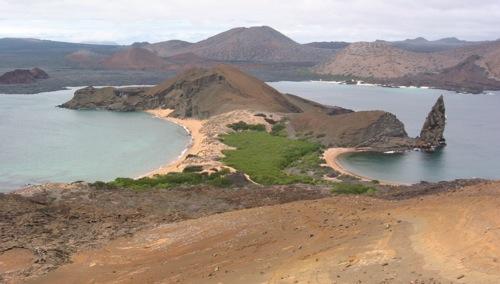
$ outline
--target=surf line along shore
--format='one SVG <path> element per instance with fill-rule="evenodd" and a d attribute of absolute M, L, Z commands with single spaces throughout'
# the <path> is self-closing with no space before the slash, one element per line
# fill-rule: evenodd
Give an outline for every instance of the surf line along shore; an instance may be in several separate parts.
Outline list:
<path fill-rule="evenodd" d="M 372 150 L 369 148 L 327 148 L 323 154 L 323 157 L 329 167 L 342 174 L 352 176 L 358 178 L 363 181 L 367 181 L 368 182 L 373 180 L 372 178 L 355 173 L 344 168 L 338 160 L 341 155 L 358 152 L 366 152 Z M 409 185 L 407 184 L 390 181 L 384 180 L 380 180 L 379 183 L 386 185 L 392 185 L 396 186 L 401 185 Z"/>
<path fill-rule="evenodd" d="M 175 160 L 166 165 L 161 167 L 146 174 L 141 177 L 165 174 L 172 172 L 180 172 L 187 166 L 184 162 L 189 155 L 195 155 L 207 149 L 208 145 L 203 143 L 206 137 L 201 132 L 203 125 L 206 121 L 205 120 L 191 119 L 181 119 L 170 117 L 168 116 L 174 111 L 171 109 L 155 109 L 145 111 L 154 116 L 171 122 L 181 126 L 188 132 L 191 140 L 187 147 L 179 157 Z"/>
<path fill-rule="evenodd" d="M 209 120 L 191 119 L 181 119 L 168 116 L 174 111 L 171 109 L 155 109 L 145 111 L 158 118 L 163 119 L 181 126 L 187 131 L 191 138 L 191 140 L 186 149 L 177 159 L 159 168 L 139 177 L 149 177 L 160 174 L 161 175 L 173 172 L 182 172 L 185 167 L 199 164 L 192 161 L 188 161 L 188 156 L 198 156 L 215 151 L 220 152 L 226 147 L 222 145 L 207 142 L 207 135 L 202 130 L 205 124 Z M 323 157 L 329 167 L 342 174 L 356 177 L 364 181 L 372 181 L 372 178 L 366 177 L 350 171 L 344 168 L 337 160 L 341 155 L 354 152 L 362 152 L 369 151 L 369 148 L 329 148 L 323 153 Z M 220 161 L 216 161 L 206 157 L 205 156 L 203 164 L 209 163 L 211 167 L 216 168 L 226 167 L 235 172 L 235 169 L 223 165 Z M 380 182 L 387 185 L 401 185 L 403 184 L 385 180 Z"/>

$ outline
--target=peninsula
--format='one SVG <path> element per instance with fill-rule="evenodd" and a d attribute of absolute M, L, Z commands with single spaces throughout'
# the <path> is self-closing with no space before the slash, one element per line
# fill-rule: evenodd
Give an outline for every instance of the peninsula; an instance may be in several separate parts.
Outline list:
<path fill-rule="evenodd" d="M 203 138 L 195 137 L 195 141 L 202 140 L 196 144 L 204 150 L 184 157 L 195 161 L 184 161 L 186 166 L 203 164 L 206 170 L 216 166 L 221 167 L 220 159 L 224 148 L 217 137 L 231 130 L 227 126 L 241 121 L 247 124 L 259 124 L 270 130 L 277 125 L 282 125 L 285 136 L 291 139 L 307 139 L 318 143 L 327 148 L 348 148 L 378 151 L 404 151 L 416 148 L 431 151 L 444 145 L 443 135 L 445 122 L 443 97 L 439 98 L 429 115 L 422 129 L 420 137 L 414 138 L 408 137 L 403 124 L 395 115 L 382 111 L 354 111 L 337 106 L 327 106 L 289 94 L 283 94 L 261 81 L 229 65 L 219 65 L 211 69 L 197 68 L 189 70 L 154 87 L 117 88 L 109 87 L 97 89 L 91 86 L 77 91 L 71 100 L 60 106 L 72 109 L 102 109 L 116 111 L 148 111 L 158 116 L 163 116 L 189 128 L 192 134 Z M 197 121 L 199 126 L 193 127 L 193 121 Z"/>

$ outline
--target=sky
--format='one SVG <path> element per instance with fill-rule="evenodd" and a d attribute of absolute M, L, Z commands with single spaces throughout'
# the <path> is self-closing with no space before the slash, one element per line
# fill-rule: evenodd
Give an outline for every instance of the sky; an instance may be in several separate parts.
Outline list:
<path fill-rule="evenodd" d="M 128 0 L 124 1 L 106 0 L 0 0 L 0 37 L 25 37 L 75 42 L 114 42 L 122 44 L 145 41 L 154 42 L 177 39 L 195 42 L 234 27 L 267 25 L 276 29 L 295 40 L 302 43 L 314 41 L 348 41 L 399 40 L 422 36 L 428 39 L 436 39 L 446 37 L 455 37 L 468 40 L 492 40 L 500 38 L 500 0 L 383 0 L 289 0 L 285 1 L 247 0 Z"/>

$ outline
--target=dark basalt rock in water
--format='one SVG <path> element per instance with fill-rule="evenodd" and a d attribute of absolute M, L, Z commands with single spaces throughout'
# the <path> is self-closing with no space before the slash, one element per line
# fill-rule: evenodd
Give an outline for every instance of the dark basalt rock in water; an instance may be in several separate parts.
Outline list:
<path fill-rule="evenodd" d="M 424 124 L 421 131 L 420 135 L 417 139 L 417 147 L 429 151 L 433 151 L 440 147 L 446 145 L 444 136 L 443 135 L 445 127 L 446 121 L 444 100 L 442 94 L 436 102 L 432 109 L 428 115 Z"/>
<path fill-rule="evenodd" d="M 26 84 L 33 83 L 37 80 L 44 79 L 48 79 L 49 75 L 46 72 L 39 68 L 34 68 L 30 70 L 24 69 L 17 69 L 6 73 L 0 76 L 0 84 Z"/>
<path fill-rule="evenodd" d="M 171 117 L 205 119 L 236 110 L 244 110 L 274 113 L 279 113 L 286 117 L 286 128 L 290 137 L 313 139 L 327 147 L 369 147 L 375 151 L 404 150 L 416 148 L 427 150 L 433 149 L 444 142 L 442 136 L 444 128 L 444 106 L 441 98 L 429 116 L 420 138 L 409 138 L 405 130 L 403 123 L 394 115 L 384 111 L 354 111 L 340 107 L 324 105 L 296 96 L 279 92 L 265 83 L 231 66 L 221 65 L 210 69 L 196 68 L 184 72 L 173 78 L 153 87 L 117 88 L 108 87 L 99 89 L 88 87 L 77 91 L 72 99 L 60 107 L 75 109 L 104 109 L 116 111 L 136 111 L 159 108 L 172 109 Z"/>

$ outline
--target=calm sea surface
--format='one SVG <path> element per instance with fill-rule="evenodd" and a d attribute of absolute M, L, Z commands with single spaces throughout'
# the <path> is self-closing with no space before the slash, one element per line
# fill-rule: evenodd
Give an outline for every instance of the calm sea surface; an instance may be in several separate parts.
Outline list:
<path fill-rule="evenodd" d="M 375 179 L 408 183 L 423 181 L 436 181 L 478 177 L 496 179 L 500 179 L 500 92 L 493 92 L 483 95 L 461 94 L 440 90 L 409 88 L 387 88 L 372 86 L 341 85 L 325 82 L 276 82 L 270 84 L 281 91 L 301 96 L 325 104 L 336 105 L 357 110 L 372 110 L 377 109 L 392 112 L 405 124 L 409 136 L 417 136 L 428 113 L 439 95 L 444 94 L 447 116 L 447 123 L 445 133 L 448 145 L 440 151 L 432 154 L 411 151 L 407 153 L 399 154 L 356 153 L 342 156 L 339 161 L 347 170 Z"/>
<path fill-rule="evenodd" d="M 176 159 L 186 147 L 190 138 L 182 127 L 153 117 L 144 113 L 120 113 L 104 111 L 80 111 L 63 109 L 55 107 L 71 98 L 75 89 L 32 95 L 0 95 L 0 193 L 21 187 L 27 184 L 36 184 L 46 182 L 68 182 L 80 180 L 91 181 L 102 180 L 107 181 L 119 176 L 134 177 L 148 172 Z"/>
<path fill-rule="evenodd" d="M 144 113 L 119 113 L 103 111 L 75 111 L 55 107 L 71 98 L 74 89 L 31 95 L 0 95 L 0 192 L 15 189 L 31 183 L 110 180 L 118 176 L 134 177 L 148 172 L 178 157 L 189 142 L 188 134 L 179 126 L 150 116 Z M 360 110 L 380 109 L 392 112 L 405 123 L 407 132 L 412 136 L 418 135 L 426 115 L 440 94 L 444 94 L 448 120 L 445 136 L 448 144 L 443 150 L 432 154 L 413 152 L 394 154 L 357 153 L 341 157 L 340 162 L 349 170 L 375 179 L 409 183 L 421 181 L 435 181 L 477 177 L 500 179 L 500 92 L 487 95 L 467 95 L 439 90 L 423 89 L 394 89 L 371 86 L 340 85 L 323 82 L 276 82 L 270 84 L 280 91 L 295 94 L 322 103 Z"/>

